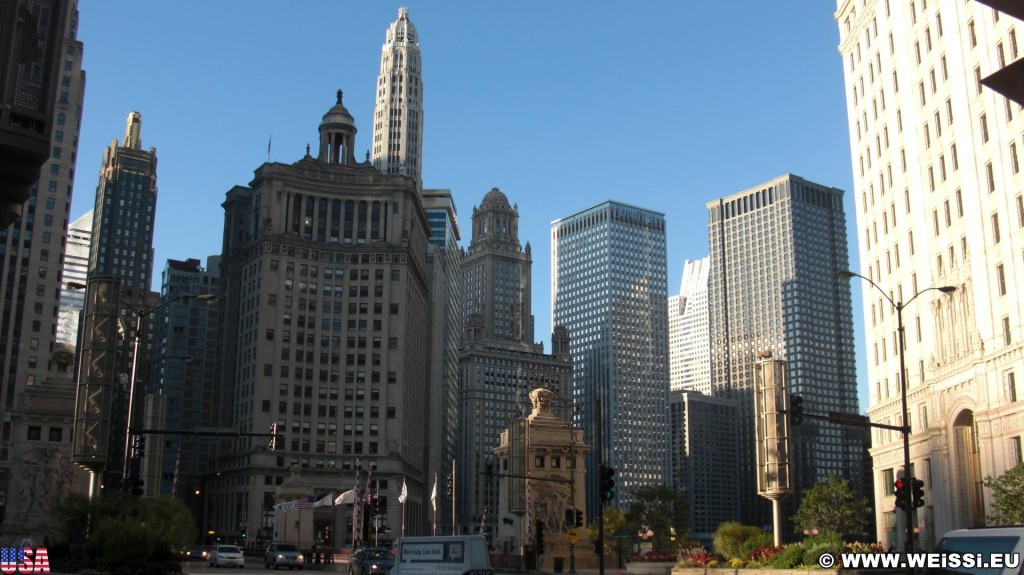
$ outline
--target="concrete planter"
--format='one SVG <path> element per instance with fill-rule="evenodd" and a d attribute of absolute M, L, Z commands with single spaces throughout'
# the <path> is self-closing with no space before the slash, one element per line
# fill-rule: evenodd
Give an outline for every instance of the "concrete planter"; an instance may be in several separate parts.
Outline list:
<path fill-rule="evenodd" d="M 627 563 L 626 568 L 627 573 L 638 575 L 668 575 L 673 572 L 676 562 L 657 562 L 634 561 Z"/>

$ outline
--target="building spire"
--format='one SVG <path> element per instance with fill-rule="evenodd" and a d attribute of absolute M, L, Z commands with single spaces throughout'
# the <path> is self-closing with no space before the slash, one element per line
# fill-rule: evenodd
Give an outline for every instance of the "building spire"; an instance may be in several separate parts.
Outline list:
<path fill-rule="evenodd" d="M 134 111 L 128 115 L 125 135 L 122 146 L 126 148 L 141 149 L 141 113 Z"/>

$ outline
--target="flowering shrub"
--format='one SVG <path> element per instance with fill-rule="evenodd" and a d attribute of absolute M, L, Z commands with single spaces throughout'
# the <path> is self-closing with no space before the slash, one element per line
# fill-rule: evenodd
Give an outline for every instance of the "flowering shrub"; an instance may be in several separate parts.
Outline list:
<path fill-rule="evenodd" d="M 713 562 L 717 565 L 720 558 L 713 554 L 708 553 L 704 551 L 699 551 L 697 552 L 692 552 L 684 556 L 681 562 L 684 566 L 699 567 L 707 567 L 712 566 L 709 564 Z"/>
<path fill-rule="evenodd" d="M 847 550 L 852 553 L 880 553 L 885 552 L 885 548 L 879 543 L 870 543 L 854 542 L 847 545 Z"/>
<path fill-rule="evenodd" d="M 755 549 L 748 554 L 747 560 L 754 562 L 766 562 L 783 550 L 783 546 L 763 546 Z"/>

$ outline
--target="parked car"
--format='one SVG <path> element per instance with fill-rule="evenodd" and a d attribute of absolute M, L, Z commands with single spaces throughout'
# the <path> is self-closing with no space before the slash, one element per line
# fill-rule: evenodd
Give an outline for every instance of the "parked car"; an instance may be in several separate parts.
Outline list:
<path fill-rule="evenodd" d="M 275 542 L 270 544 L 264 554 L 265 560 L 265 567 L 269 569 L 272 565 L 276 570 L 283 566 L 293 569 L 294 568 L 303 569 L 305 560 L 303 555 L 295 544 L 280 542 Z"/>
<path fill-rule="evenodd" d="M 389 574 L 394 565 L 394 556 L 387 548 L 359 548 L 350 556 L 348 564 L 348 571 L 349 575 L 376 575 Z"/>
<path fill-rule="evenodd" d="M 236 566 L 240 568 L 244 567 L 244 556 L 241 550 L 236 545 L 217 545 L 209 556 L 209 563 L 211 567 L 232 566 Z"/>
<path fill-rule="evenodd" d="M 200 561 L 206 560 L 208 554 L 206 550 L 205 551 L 201 545 L 191 545 L 182 550 L 182 558 L 187 561 L 199 560 Z"/>
<path fill-rule="evenodd" d="M 958 560 L 955 565 L 950 563 L 944 568 L 929 568 L 925 570 L 925 575 L 1017 575 L 1022 572 L 1020 562 L 1024 552 L 1024 527 L 990 527 L 986 528 L 963 529 L 947 532 L 935 547 L 934 552 L 938 554 L 956 554 Z M 984 568 L 976 562 L 980 560 L 984 562 L 1004 561 L 1002 565 L 988 565 Z"/>

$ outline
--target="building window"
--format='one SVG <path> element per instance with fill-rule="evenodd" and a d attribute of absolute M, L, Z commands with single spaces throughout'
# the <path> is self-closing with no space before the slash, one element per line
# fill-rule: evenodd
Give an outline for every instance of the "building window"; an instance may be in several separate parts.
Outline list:
<path fill-rule="evenodd" d="M 1002 317 L 1002 326 L 1004 345 L 1010 345 L 1012 342 L 1010 327 L 1010 322 L 1009 317 Z"/>
<path fill-rule="evenodd" d="M 63 429 L 58 427 L 50 427 L 49 430 L 49 441 L 54 442 L 58 442 L 62 441 L 63 437 Z"/>
<path fill-rule="evenodd" d="M 27 430 L 27 440 L 41 440 L 41 427 L 37 426 L 29 426 Z"/>
<path fill-rule="evenodd" d="M 997 286 L 998 292 L 1000 296 L 1006 295 L 1006 288 L 1005 273 L 1003 264 L 996 265 L 996 274 Z"/>
<path fill-rule="evenodd" d="M 534 467 L 540 469 L 545 467 L 545 457 L 540 455 L 536 455 L 535 458 Z"/>
<path fill-rule="evenodd" d="M 1010 402 L 1014 402 L 1018 401 L 1018 396 L 1015 379 L 1015 373 L 1011 371 L 1005 374 L 1007 397 Z"/>
<path fill-rule="evenodd" d="M 1011 450 L 1010 448 L 1011 463 L 1014 467 L 1024 462 L 1024 454 L 1022 454 L 1021 436 L 1011 438 Z"/>

